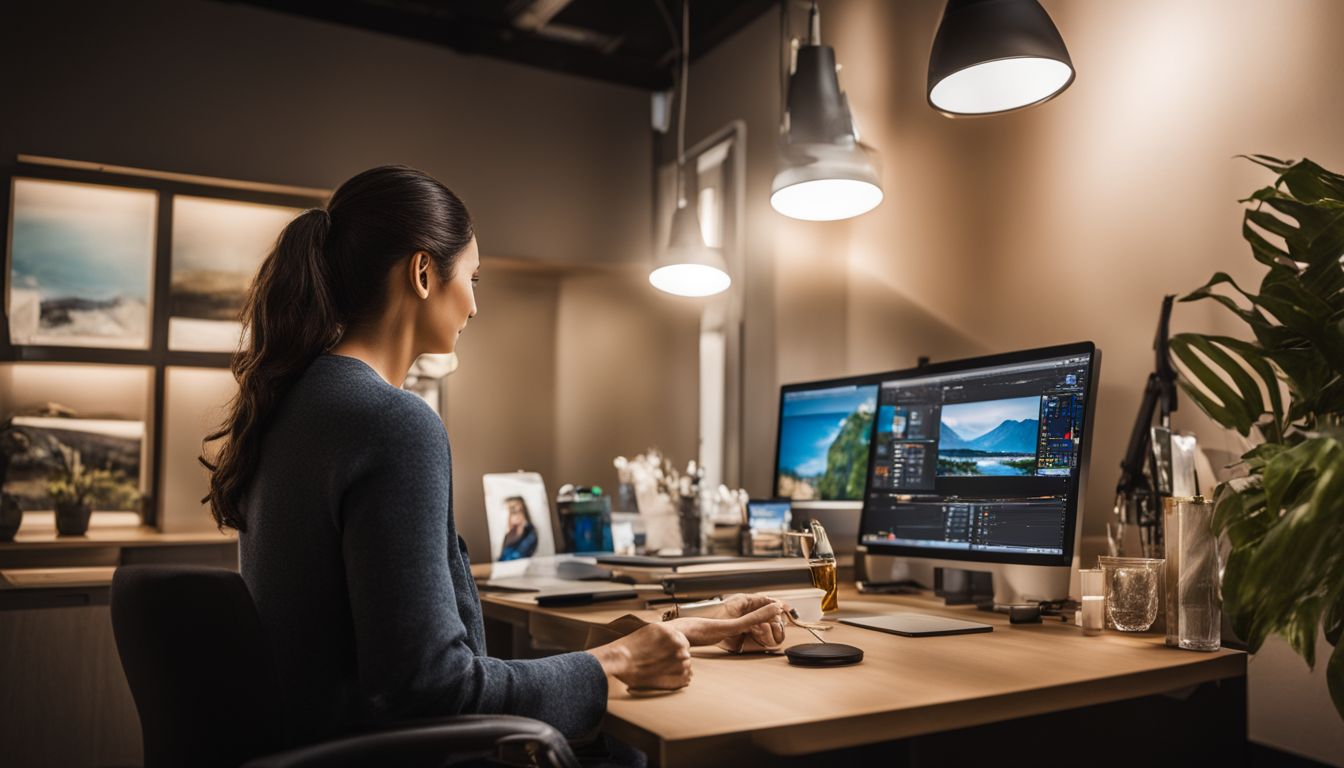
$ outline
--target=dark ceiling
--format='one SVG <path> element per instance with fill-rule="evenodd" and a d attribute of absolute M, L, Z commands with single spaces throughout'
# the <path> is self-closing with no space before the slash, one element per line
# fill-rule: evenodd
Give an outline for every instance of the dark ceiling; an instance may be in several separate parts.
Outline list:
<path fill-rule="evenodd" d="M 551 70 L 654 91 L 668 89 L 673 85 L 682 0 L 228 0 L 433 43 L 466 54 L 488 56 Z M 691 6 L 691 60 L 710 50 L 766 10 L 777 6 L 778 0 L 700 0 Z"/>

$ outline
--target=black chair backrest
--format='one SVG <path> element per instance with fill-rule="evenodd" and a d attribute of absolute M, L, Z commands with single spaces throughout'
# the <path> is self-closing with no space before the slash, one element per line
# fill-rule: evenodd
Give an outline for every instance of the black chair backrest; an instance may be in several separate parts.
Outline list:
<path fill-rule="evenodd" d="M 140 716 L 146 768 L 165 766 L 237 766 L 251 758 L 283 749 L 283 707 L 277 674 L 251 595 L 238 572 L 206 567 L 141 565 L 120 567 L 114 574 L 110 602 L 114 633 L 121 661 Z"/>

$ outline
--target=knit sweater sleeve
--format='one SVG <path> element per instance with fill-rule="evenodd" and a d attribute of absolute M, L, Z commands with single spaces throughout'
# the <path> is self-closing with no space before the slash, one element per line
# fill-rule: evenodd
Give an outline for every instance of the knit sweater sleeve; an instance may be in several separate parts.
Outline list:
<path fill-rule="evenodd" d="M 523 715 L 547 722 L 571 738 L 595 730 L 605 709 L 608 682 L 597 659 L 588 653 L 569 653 L 536 660 L 499 660 L 474 651 L 455 594 L 471 585 L 455 584 L 446 549 L 457 544 L 452 515 L 450 454 L 442 422 L 422 403 L 401 399 L 384 422 L 398 425 L 382 434 L 363 434 L 371 449 L 367 460 L 343 491 L 339 521 L 349 600 L 355 633 L 359 694 L 367 719 L 381 720 L 470 713 Z"/>

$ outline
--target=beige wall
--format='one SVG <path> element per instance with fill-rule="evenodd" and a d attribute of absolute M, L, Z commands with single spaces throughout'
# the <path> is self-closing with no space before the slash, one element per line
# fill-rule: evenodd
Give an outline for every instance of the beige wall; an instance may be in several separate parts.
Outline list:
<path fill-rule="evenodd" d="M 924 101 L 928 51 L 943 5 L 939 0 L 829 0 L 821 5 L 823 38 L 837 48 L 842 80 L 865 137 L 880 151 L 886 199 L 877 210 L 848 222 L 816 224 L 788 221 L 768 209 L 769 164 L 779 103 L 776 81 L 778 18 L 768 13 L 691 69 L 690 142 L 731 118 L 743 118 L 750 128 L 748 282 L 762 292 L 747 301 L 748 354 L 767 367 L 749 384 L 745 481 L 754 493 L 769 489 L 769 462 L 749 459 L 773 447 L 775 387 L 783 382 L 911 365 L 921 353 L 938 360 L 1091 338 L 1105 351 L 1084 523 L 1088 534 L 1101 533 L 1127 437 L 1152 360 L 1151 343 L 1161 296 L 1191 290 L 1219 269 L 1245 278 L 1259 274 L 1239 233 L 1241 207 L 1236 201 L 1271 178 L 1233 154 L 1261 152 L 1289 158 L 1308 156 L 1332 168 L 1344 167 L 1338 127 L 1344 120 L 1344 73 L 1335 54 L 1344 5 L 1330 0 L 1298 0 L 1269 4 L 1240 0 L 1133 0 L 1125 3 L 1043 0 L 1069 46 L 1079 77 L 1067 93 L 1036 109 L 990 118 L 951 120 L 934 113 Z M 1302 664 L 1280 653 L 1266 653 L 1252 662 L 1252 737 L 1323 760 L 1344 753 L 1344 725 L 1318 703 L 1293 705 L 1286 683 Z M 1176 328 L 1240 330 L 1205 306 L 1178 305 Z M 1231 453 L 1237 442 L 1211 427 L 1187 402 L 1177 422 L 1196 427 L 1205 446 Z M 1281 714 L 1271 723 L 1259 702 Z M 1324 692 L 1320 671 L 1308 684 Z"/>
<path fill-rule="evenodd" d="M 455 507 L 459 528 L 476 560 L 486 558 L 488 538 L 484 520 L 482 474 L 523 469 L 542 473 L 552 498 L 562 484 L 600 485 L 614 491 L 615 473 L 610 460 L 618 454 L 632 455 L 654 445 L 681 462 L 694 456 L 697 442 L 698 306 L 659 294 L 649 286 L 643 269 L 576 269 L 542 270 L 512 266 L 492 268 L 487 258 L 478 295 L 479 313 L 459 343 L 460 369 L 449 378 L 444 415 L 454 447 Z"/>
<path fill-rule="evenodd" d="M 648 256 L 650 174 L 647 93 L 456 52 L 439 47 L 238 4 L 200 0 L 137 0 L 114 3 L 53 0 L 6 5 L 0 25 L 0 89 L 5 95 L 5 118 L 0 121 L 0 164 L 26 153 L 254 181 L 331 188 L 363 169 L 383 163 L 405 163 L 435 174 L 465 199 L 477 222 L 483 253 L 538 259 L 618 262 Z"/>
<path fill-rule="evenodd" d="M 459 369 L 447 379 L 442 412 L 453 447 L 455 517 L 474 559 L 488 559 L 489 540 L 484 517 L 482 474 L 520 470 L 537 471 L 550 482 L 554 474 L 556 352 L 555 327 L 559 287 L 558 274 L 495 269 L 487 258 L 482 261 L 482 280 L 477 291 L 478 313 L 458 343 Z"/>
<path fill-rule="evenodd" d="M 598 471 L 614 452 L 685 439 L 684 430 L 643 392 L 629 399 L 640 407 L 603 413 L 588 393 L 609 391 L 609 382 L 586 388 L 583 367 L 556 368 L 561 282 L 564 272 L 491 271 L 499 257 L 577 268 L 642 263 L 650 257 L 651 177 L 648 93 L 450 51 L 443 48 L 241 5 L 203 0 L 140 0 L 114 4 L 56 0 L 5 7 L 0 26 L 0 89 L 5 95 L 4 119 L 0 119 L 0 168 L 22 153 L 254 181 L 332 188 L 358 170 L 380 163 L 401 162 L 432 172 L 465 198 L 474 216 L 488 279 L 481 286 L 481 315 L 462 340 L 462 369 L 449 380 L 445 414 L 455 451 L 459 519 L 473 551 L 485 553 L 480 474 L 526 466 L 554 479 L 557 412 L 584 411 L 591 419 L 566 422 L 567 434 L 593 454 L 565 451 L 569 480 L 607 483 Z M 204 429 L 232 391 L 222 373 L 182 370 L 169 374 L 163 488 L 169 506 L 161 522 L 172 531 L 209 527 L 199 500 L 206 484 L 194 461 Z M 610 349 L 593 344 L 601 369 L 604 354 L 632 354 L 641 375 L 657 382 L 677 380 L 696 359 L 655 354 L 670 326 L 643 319 L 632 326 L 598 333 Z M 637 312 L 632 296 L 648 293 L 642 284 L 580 288 L 565 349 L 577 362 L 588 341 L 588 327 L 618 326 Z M 0 412 L 33 389 L 9 386 L 35 367 L 0 367 Z M 84 410 L 89 394 L 107 390 L 73 377 L 61 401 Z M 599 439 L 620 418 L 620 449 Z M 559 397 L 555 383 L 561 373 L 580 377 Z M 91 368 L 99 382 L 114 369 Z M 606 288 L 637 294 L 607 297 Z M 677 350 L 696 341 L 693 330 Z"/>
<path fill-rule="evenodd" d="M 653 446 L 681 465 L 696 456 L 698 441 L 698 389 L 699 305 L 660 293 L 649 285 L 646 272 L 638 269 L 569 276 L 562 282 L 559 312 L 555 323 L 557 368 L 556 389 L 556 483 L 601 484 L 612 490 L 617 477 L 610 461 L 617 455 L 631 456 Z"/>
<path fill-rule="evenodd" d="M 1200 0 L 1118 3 L 1046 2 L 1070 46 L 1079 77 L 1064 96 L 1039 108 L 993 118 L 948 120 L 926 107 L 924 89 L 928 48 L 943 5 L 936 1 L 829 0 L 823 7 L 823 35 L 837 47 L 842 79 L 866 139 L 880 151 L 886 199 L 876 211 L 845 223 L 795 223 L 767 206 L 777 124 L 777 17 L 767 13 L 692 68 L 688 144 L 735 118 L 748 124 L 748 267 L 745 275 L 748 394 L 744 482 L 755 492 L 769 488 L 769 459 L 752 460 L 773 446 L 776 387 L 783 382 L 911 365 L 920 354 L 941 359 L 1084 339 L 1094 339 L 1105 352 L 1085 530 L 1099 534 L 1117 476 L 1120 456 L 1151 360 L 1151 341 L 1162 294 L 1193 289 L 1217 269 L 1243 276 L 1256 274 L 1239 234 L 1240 198 L 1269 179 L 1235 153 L 1265 152 L 1344 166 L 1344 146 L 1336 138 L 1344 101 L 1323 97 L 1344 85 L 1344 70 L 1331 66 L 1328 32 L 1344 21 L 1344 5 L 1302 0 L 1274 5 Z M 1208 307 L 1182 304 L 1176 316 L 1177 327 L 1234 329 Z"/>

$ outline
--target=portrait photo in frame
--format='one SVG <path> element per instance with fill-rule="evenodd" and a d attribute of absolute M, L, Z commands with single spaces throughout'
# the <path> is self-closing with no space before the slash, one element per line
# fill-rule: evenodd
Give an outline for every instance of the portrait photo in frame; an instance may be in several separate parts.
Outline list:
<path fill-rule="evenodd" d="M 492 561 L 499 562 L 554 555 L 556 551 L 553 533 L 550 501 L 541 475 L 534 472 L 491 473 L 483 476 L 484 494 Z"/>

